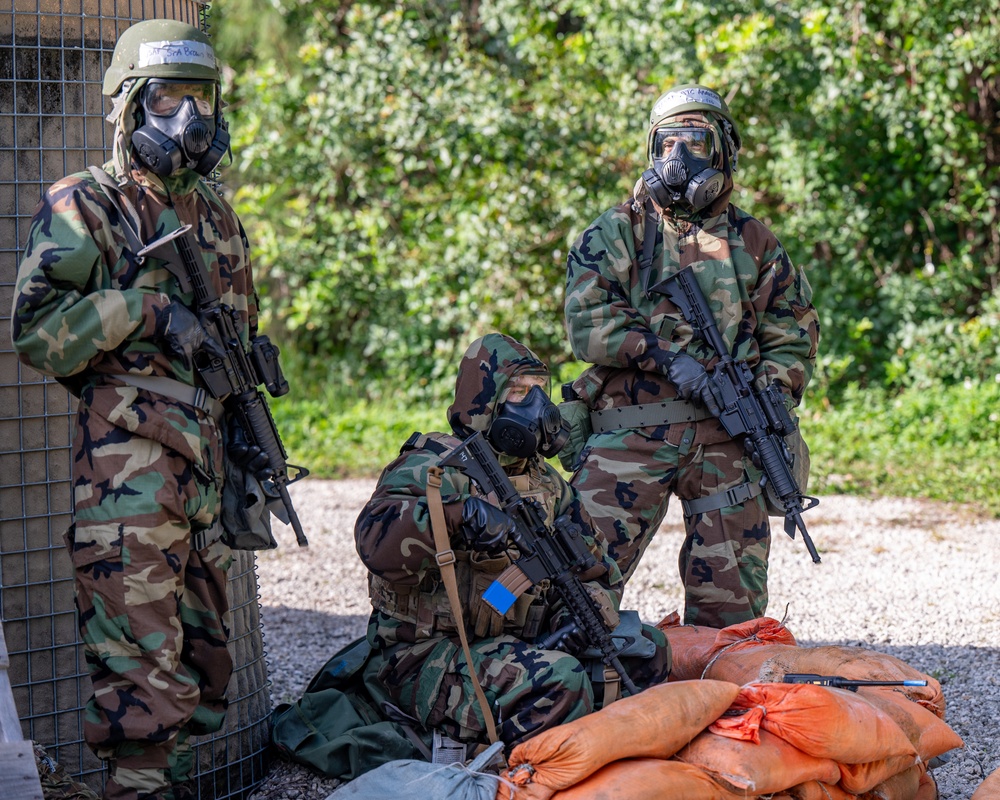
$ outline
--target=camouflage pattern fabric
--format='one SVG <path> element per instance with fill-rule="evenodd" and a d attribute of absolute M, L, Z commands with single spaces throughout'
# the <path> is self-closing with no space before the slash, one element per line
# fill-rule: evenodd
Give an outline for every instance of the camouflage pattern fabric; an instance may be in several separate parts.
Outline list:
<path fill-rule="evenodd" d="M 85 739 L 98 756 L 112 762 L 105 798 L 177 800 L 192 791 L 186 784 L 194 763 L 188 736 L 218 730 L 226 708 L 225 692 L 233 666 L 225 648 L 230 629 L 225 577 L 232 555 L 219 540 L 199 552 L 192 545 L 192 533 L 212 526 L 219 512 L 223 470 L 220 423 L 202 410 L 118 381 L 122 373 L 162 376 L 195 386 L 191 367 L 167 351 L 155 336 L 158 318 L 173 299 L 191 307 L 194 296 L 183 291 L 165 261 L 154 257 L 138 259 L 128 246 L 117 210 L 87 171 L 59 180 L 45 193 L 35 215 L 17 280 L 12 315 L 12 339 L 22 362 L 57 378 L 80 398 L 74 453 L 75 522 L 66 539 L 75 568 L 79 621 L 94 692 L 86 710 Z M 232 306 L 241 320 L 244 344 L 256 333 L 257 309 L 245 234 L 233 210 L 196 174 L 187 170 L 163 180 L 135 167 L 124 190 L 139 213 L 143 239 L 149 241 L 190 223 L 210 281 L 225 304 Z"/>
<path fill-rule="evenodd" d="M 683 497 L 707 495 L 728 489 L 761 475 L 744 455 L 742 444 L 731 441 L 708 443 L 698 441 L 699 424 L 687 426 L 680 447 L 651 436 L 645 429 L 625 429 L 592 435 L 581 457 L 581 465 L 572 479 L 597 528 L 608 541 L 608 551 L 618 560 L 626 581 L 631 577 L 666 512 L 671 494 Z M 767 568 L 771 535 L 762 494 L 745 503 L 699 514 L 685 520 L 687 529 L 679 557 L 679 569 L 685 592 L 685 623 L 720 627 L 764 615 L 767 604 Z"/>
<path fill-rule="evenodd" d="M 587 669 L 577 658 L 561 651 L 543 650 L 514 636 L 503 635 L 470 642 L 475 674 L 494 712 L 500 740 L 510 747 L 553 726 L 569 722 L 594 711 L 594 690 Z M 488 741 L 482 712 L 469 685 L 472 678 L 457 638 L 440 636 L 415 645 L 382 652 L 378 678 L 399 707 L 416 718 L 426 730 L 438 729 L 455 740 L 484 743 Z M 622 664 L 640 689 L 666 680 L 669 669 L 669 647 L 663 633 L 651 626 L 643 626 L 643 635 L 659 646 L 653 659 L 622 658 Z M 373 616 L 372 628 L 379 625 Z"/>
<path fill-rule="evenodd" d="M 808 281 L 793 265 L 775 237 L 763 224 L 727 201 L 712 204 L 722 211 L 706 218 L 683 219 L 668 210 L 661 219 L 648 286 L 690 266 L 710 304 L 722 336 L 735 358 L 747 360 L 760 387 L 773 381 L 783 390 L 789 409 L 798 404 L 814 367 L 819 327 Z M 568 257 L 565 316 L 572 349 L 578 358 L 591 364 L 573 386 L 592 410 L 674 400 L 677 392 L 664 375 L 672 355 L 685 352 L 711 369 L 719 359 L 665 295 L 645 293 L 639 267 L 644 235 L 644 210 L 630 201 L 605 212 L 577 239 Z M 627 581 L 665 513 L 670 493 L 693 501 L 759 475 L 742 457 L 742 446 L 724 447 L 730 437 L 715 419 L 695 423 L 620 430 L 591 436 L 577 464 L 572 481 Z M 687 597 L 685 622 L 719 627 L 763 614 L 767 604 L 766 577 L 770 532 L 762 500 L 755 498 L 742 507 L 732 507 L 686 519 L 687 535 L 679 563 Z M 730 177 L 721 197 L 728 198 L 733 190 Z"/>
<path fill-rule="evenodd" d="M 426 495 L 427 469 L 438 464 L 445 453 L 474 431 L 486 431 L 499 407 L 504 388 L 517 374 L 545 374 L 548 370 L 526 347 L 501 334 L 490 334 L 471 344 L 461 363 L 449 417 L 454 434 L 435 433 L 421 436 L 383 471 L 372 497 L 359 516 L 355 532 L 357 549 L 368 570 L 373 610 L 367 639 L 385 662 L 378 675 L 395 703 L 405 712 L 464 741 L 488 741 L 455 631 L 455 621 L 437 565 Z M 459 532 L 464 501 L 477 492 L 466 476 L 453 469 L 445 469 L 441 491 L 447 527 L 457 556 L 456 571 L 476 670 L 489 699 L 497 704 L 503 740 L 508 743 L 593 710 L 593 691 L 580 662 L 562 652 L 542 651 L 528 642 L 547 633 L 557 610 L 547 585 L 532 586 L 502 618 L 481 600 L 482 591 L 519 555 L 513 545 L 507 555 L 490 559 L 463 549 Z M 590 520 L 574 491 L 551 465 L 539 457 L 501 462 L 522 495 L 536 499 L 545 510 L 548 522 L 564 514 L 580 525 L 597 565 L 581 577 L 594 592 L 603 592 L 616 610 L 621 598 L 621 574 L 593 533 Z M 649 682 L 664 680 L 669 670 L 669 650 L 663 638 L 659 657 L 650 668 Z"/>
<path fill-rule="evenodd" d="M 38 772 L 43 796 L 46 800 L 100 800 L 100 796 L 87 786 L 73 779 L 62 765 L 55 761 L 44 748 L 36 742 L 32 742 L 36 768 Z"/>

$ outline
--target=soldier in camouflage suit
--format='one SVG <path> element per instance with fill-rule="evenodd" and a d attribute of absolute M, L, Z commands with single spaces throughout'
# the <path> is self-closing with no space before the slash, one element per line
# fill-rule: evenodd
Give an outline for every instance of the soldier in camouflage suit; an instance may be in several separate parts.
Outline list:
<path fill-rule="evenodd" d="M 80 399 L 74 448 L 74 523 L 65 538 L 75 570 L 79 623 L 94 692 L 86 708 L 84 737 L 100 758 L 111 760 L 105 798 L 175 800 L 192 796 L 193 755 L 189 736 L 217 731 L 223 722 L 232 663 L 226 647 L 230 624 L 225 577 L 233 556 L 218 524 L 223 475 L 222 407 L 201 389 L 193 368 L 193 351 L 211 345 L 171 264 L 158 257 L 139 257 L 140 246 L 191 224 L 209 282 L 240 318 L 244 345 L 256 334 L 257 306 L 245 233 L 234 211 L 205 181 L 229 147 L 219 99 L 219 70 L 209 39 L 194 27 L 169 20 L 151 20 L 134 24 L 120 38 L 104 81 L 104 94 L 113 97 L 114 159 L 102 168 L 113 184 L 107 192 L 90 171 L 70 175 L 48 188 L 34 217 L 17 281 L 12 314 L 12 337 L 21 361 L 63 383 Z M 135 210 L 138 239 L 128 231 L 122 200 L 111 202 L 115 186 Z"/>
<path fill-rule="evenodd" d="M 508 540 L 511 518 L 480 495 L 464 474 L 448 467 L 444 472 L 441 493 L 448 534 L 457 556 L 458 585 L 476 673 L 472 679 L 457 637 L 455 619 L 437 566 L 426 491 L 428 471 L 465 438 L 480 430 L 491 440 L 490 426 L 513 406 L 530 406 L 548 382 L 548 369 L 530 350 L 508 337 L 493 333 L 471 343 L 460 365 L 454 402 L 448 412 L 453 433 L 414 434 L 380 477 L 376 490 L 355 525 L 357 550 L 368 569 L 373 609 L 367 636 L 379 664 L 378 679 L 398 706 L 427 730 L 436 729 L 459 741 L 486 743 L 486 728 L 469 680 L 479 681 L 494 712 L 500 739 L 510 746 L 547 728 L 585 715 L 594 709 L 593 686 L 582 664 L 573 654 L 582 644 L 573 640 L 563 646 L 571 652 L 541 649 L 531 642 L 560 627 L 566 618 L 546 585 L 532 586 L 503 617 L 482 601 L 482 593 L 519 553 Z M 570 486 L 536 451 L 525 457 L 506 454 L 490 441 L 520 495 L 536 499 L 546 511 L 548 525 L 564 514 L 581 527 L 598 564 L 581 577 L 592 596 L 602 601 L 614 625 L 622 587 L 619 571 L 592 535 L 590 520 Z M 631 677 L 640 687 L 665 681 L 670 667 L 669 648 L 660 631 L 645 625 L 643 635 L 657 644 L 655 657 L 646 660 L 622 659 Z"/>
<path fill-rule="evenodd" d="M 687 533 L 678 561 L 685 594 L 685 623 L 719 627 L 761 616 L 766 608 L 770 532 L 757 469 L 744 452 L 744 442 L 732 441 L 714 416 L 719 407 L 705 379 L 718 358 L 665 296 L 647 290 L 684 267 L 691 267 L 713 311 L 721 333 L 736 359 L 746 359 L 760 385 L 777 383 L 790 409 L 799 403 L 814 366 L 819 327 L 807 279 L 791 262 L 775 236 L 760 222 L 729 202 L 741 138 L 722 97 L 704 86 L 680 86 L 663 94 L 652 108 L 647 145 L 649 163 L 630 201 L 606 211 L 582 233 L 568 256 L 565 316 L 572 348 L 578 358 L 592 364 L 571 387 L 590 412 L 593 430 L 575 461 L 572 481 L 627 582 L 664 516 L 671 493 L 683 500 Z"/>

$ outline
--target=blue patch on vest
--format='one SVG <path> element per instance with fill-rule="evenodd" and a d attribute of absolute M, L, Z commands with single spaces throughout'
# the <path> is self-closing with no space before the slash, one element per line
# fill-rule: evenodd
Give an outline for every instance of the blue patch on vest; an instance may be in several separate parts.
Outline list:
<path fill-rule="evenodd" d="M 497 580 L 487 588 L 482 597 L 483 600 L 500 614 L 503 615 L 509 610 L 516 600 L 516 596 L 511 592 Z"/>

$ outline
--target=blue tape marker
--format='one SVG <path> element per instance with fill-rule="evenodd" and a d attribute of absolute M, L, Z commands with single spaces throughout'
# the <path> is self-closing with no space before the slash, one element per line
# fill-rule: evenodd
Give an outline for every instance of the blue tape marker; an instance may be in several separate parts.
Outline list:
<path fill-rule="evenodd" d="M 482 597 L 484 601 L 502 615 L 506 614 L 516 600 L 516 596 L 511 592 L 497 580 L 487 588 Z"/>

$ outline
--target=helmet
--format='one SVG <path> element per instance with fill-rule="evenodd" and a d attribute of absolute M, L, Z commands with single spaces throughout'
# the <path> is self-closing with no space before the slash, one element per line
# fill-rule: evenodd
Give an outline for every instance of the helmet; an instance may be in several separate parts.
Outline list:
<path fill-rule="evenodd" d="M 208 35 L 189 24 L 170 19 L 150 19 L 133 24 L 120 36 L 114 50 L 111 63 L 105 74 L 102 93 L 107 96 L 116 96 L 128 78 L 148 78 L 152 77 L 220 82 L 221 78 L 217 60 Z"/>
<path fill-rule="evenodd" d="M 730 130 L 723 130 L 732 140 L 732 152 L 729 153 L 730 161 L 735 165 L 736 155 L 741 146 L 741 139 L 738 128 L 731 115 L 724 99 L 715 91 L 705 86 L 696 84 L 684 84 L 673 88 L 660 95 L 654 104 L 650 114 L 646 151 L 647 160 L 651 162 L 653 141 L 655 130 L 668 119 L 691 112 L 705 112 L 726 121 Z"/>

